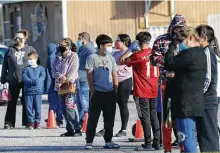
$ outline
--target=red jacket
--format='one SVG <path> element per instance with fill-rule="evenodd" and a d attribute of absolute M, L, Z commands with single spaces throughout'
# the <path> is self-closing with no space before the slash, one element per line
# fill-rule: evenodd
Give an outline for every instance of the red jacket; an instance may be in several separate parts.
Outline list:
<path fill-rule="evenodd" d="M 151 50 L 149 47 L 148 49 L 144 49 L 140 51 L 135 53 L 129 57 L 125 60 L 125 64 L 130 67 L 131 65 L 133 69 L 133 86 L 134 90 L 133 92 L 135 97 L 146 98 L 156 98 L 158 94 L 158 85 L 159 71 L 158 67 L 150 65 L 149 57 L 151 54 Z"/>

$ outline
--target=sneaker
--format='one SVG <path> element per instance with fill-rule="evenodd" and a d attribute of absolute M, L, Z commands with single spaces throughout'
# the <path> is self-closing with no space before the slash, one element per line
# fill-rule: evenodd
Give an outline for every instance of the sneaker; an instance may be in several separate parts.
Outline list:
<path fill-rule="evenodd" d="M 173 147 L 178 147 L 179 145 L 177 140 L 175 140 L 172 144 Z"/>
<path fill-rule="evenodd" d="M 11 129 L 11 128 L 10 124 L 6 123 L 4 126 L 4 129 Z"/>
<path fill-rule="evenodd" d="M 60 135 L 62 137 L 73 137 L 75 135 L 73 133 L 69 133 L 67 132 Z"/>
<path fill-rule="evenodd" d="M 45 122 L 48 122 L 48 119 L 45 119 Z"/>
<path fill-rule="evenodd" d="M 35 125 L 35 129 L 41 129 L 40 124 L 41 123 L 36 123 Z"/>
<path fill-rule="evenodd" d="M 103 137 L 105 133 L 105 130 L 103 129 L 101 130 L 97 133 L 96 134 L 97 137 Z"/>
<path fill-rule="evenodd" d="M 164 148 L 159 144 L 154 144 L 153 142 L 152 147 L 153 148 L 156 150 L 162 150 Z"/>
<path fill-rule="evenodd" d="M 34 123 L 30 123 L 28 127 L 31 131 L 32 130 L 34 129 Z"/>
<path fill-rule="evenodd" d="M 116 137 L 120 137 L 127 136 L 127 133 L 125 131 L 121 130 L 114 136 Z"/>
<path fill-rule="evenodd" d="M 78 137 L 82 136 L 82 132 L 80 131 L 75 131 L 75 134 L 74 132 L 73 137 Z"/>
<path fill-rule="evenodd" d="M 108 144 L 107 142 L 103 148 L 106 149 L 119 149 L 121 147 L 119 145 L 113 142 L 109 142 Z"/>
<path fill-rule="evenodd" d="M 171 153 L 171 151 L 164 151 L 164 153 Z"/>
<path fill-rule="evenodd" d="M 142 145 L 136 148 L 135 151 L 154 151 L 156 149 L 152 148 L 152 146 L 147 146 L 143 144 Z"/>
<path fill-rule="evenodd" d="M 92 143 L 90 144 L 91 143 L 87 143 L 85 147 L 86 150 L 92 150 L 93 148 Z"/>

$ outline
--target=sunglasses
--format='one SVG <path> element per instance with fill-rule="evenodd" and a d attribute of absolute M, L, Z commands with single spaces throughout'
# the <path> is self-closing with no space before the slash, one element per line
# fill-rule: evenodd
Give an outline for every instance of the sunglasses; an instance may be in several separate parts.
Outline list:
<path fill-rule="evenodd" d="M 15 37 L 14 36 L 14 40 L 21 40 L 25 38 Z"/>

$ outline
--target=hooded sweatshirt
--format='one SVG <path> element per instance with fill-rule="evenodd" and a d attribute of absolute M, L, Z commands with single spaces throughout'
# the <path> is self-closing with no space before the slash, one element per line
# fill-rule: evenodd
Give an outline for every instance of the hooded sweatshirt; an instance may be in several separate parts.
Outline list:
<path fill-rule="evenodd" d="M 22 81 L 22 72 L 23 68 L 27 66 L 28 64 L 28 54 L 33 51 L 37 52 L 36 51 L 32 46 L 25 45 L 22 49 L 19 49 L 15 46 L 9 48 L 4 57 L 4 60 L 2 70 L 1 79 L 1 83 L 3 83 L 3 84 L 7 82 L 10 84 L 14 84 L 21 83 Z"/>
<path fill-rule="evenodd" d="M 151 63 L 154 65 L 160 66 L 160 78 L 163 80 L 167 80 L 166 75 L 165 77 L 166 71 L 164 68 L 164 62 L 165 56 L 164 56 L 167 52 L 169 48 L 169 45 L 172 41 L 173 40 L 172 33 L 173 28 L 177 26 L 186 26 L 186 24 L 184 16 L 180 15 L 175 15 L 171 22 L 167 32 L 168 33 L 158 36 L 153 45 L 152 51 L 151 54 L 152 54 L 151 59 Z M 161 110 L 162 104 L 160 101 L 157 106 L 157 111 L 160 112 Z M 166 114 L 164 114 L 164 118 L 166 118 Z M 165 101 L 164 106 L 165 106 L 167 105 Z M 171 83 L 167 83 L 168 86 Z M 168 88 L 165 89 L 168 90 Z M 166 112 L 166 110 L 163 111 Z"/>
<path fill-rule="evenodd" d="M 51 93 L 51 92 L 55 92 L 54 90 L 55 84 L 55 80 L 52 75 L 52 63 L 53 63 L 55 59 L 57 54 L 58 54 L 58 46 L 52 43 L 50 43 L 47 48 L 48 53 L 48 57 L 46 69 L 46 75 L 45 88 L 46 92 Z"/>

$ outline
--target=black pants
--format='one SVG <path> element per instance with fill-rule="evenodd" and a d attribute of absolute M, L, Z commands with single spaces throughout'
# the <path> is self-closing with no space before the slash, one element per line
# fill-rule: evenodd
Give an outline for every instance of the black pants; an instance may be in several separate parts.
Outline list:
<path fill-rule="evenodd" d="M 145 140 L 145 145 L 150 146 L 151 146 L 151 125 L 152 127 L 154 137 L 153 142 L 153 143 L 159 145 L 160 143 L 160 128 L 156 110 L 157 106 L 156 99 L 151 99 L 135 98 L 136 105 L 137 109 L 138 115 L 141 121 L 143 127 Z"/>
<path fill-rule="evenodd" d="M 219 139 L 218 122 L 217 117 L 218 105 L 217 100 L 216 98 L 216 103 L 211 103 L 209 104 L 205 103 L 204 108 L 204 114 L 203 118 L 201 118 L 197 119 L 196 125 L 197 127 L 197 134 L 200 150 L 202 152 L 218 152 L 219 150 Z"/>
<path fill-rule="evenodd" d="M 22 110 L 22 124 L 23 126 L 27 126 L 28 122 L 27 124 L 27 118 L 24 99 L 24 91 L 23 87 L 24 85 L 23 83 L 20 83 L 16 84 L 9 84 L 9 89 L 11 93 L 11 101 L 8 102 L 6 114 L 5 119 L 5 124 L 9 124 L 13 127 L 15 127 L 16 115 L 16 107 L 20 92 L 21 88 L 22 90 L 22 92 L 21 103 L 23 107 Z"/>
<path fill-rule="evenodd" d="M 117 97 L 117 102 L 119 106 L 121 118 L 122 125 L 121 126 L 121 130 L 126 130 L 128 122 L 129 117 L 128 102 L 129 97 L 132 87 L 132 78 L 130 78 L 128 79 L 123 81 L 119 83 Z"/>
<path fill-rule="evenodd" d="M 87 127 L 86 136 L 87 143 L 92 143 L 95 136 L 96 130 L 97 125 L 101 111 L 103 112 L 104 122 L 104 126 L 105 132 L 104 136 L 105 142 L 110 142 L 112 141 L 113 133 L 114 122 L 115 118 L 116 104 L 116 93 L 113 89 L 113 91 L 107 92 L 103 92 L 95 91 L 94 95 L 91 98 L 89 109 L 89 115 Z"/>

